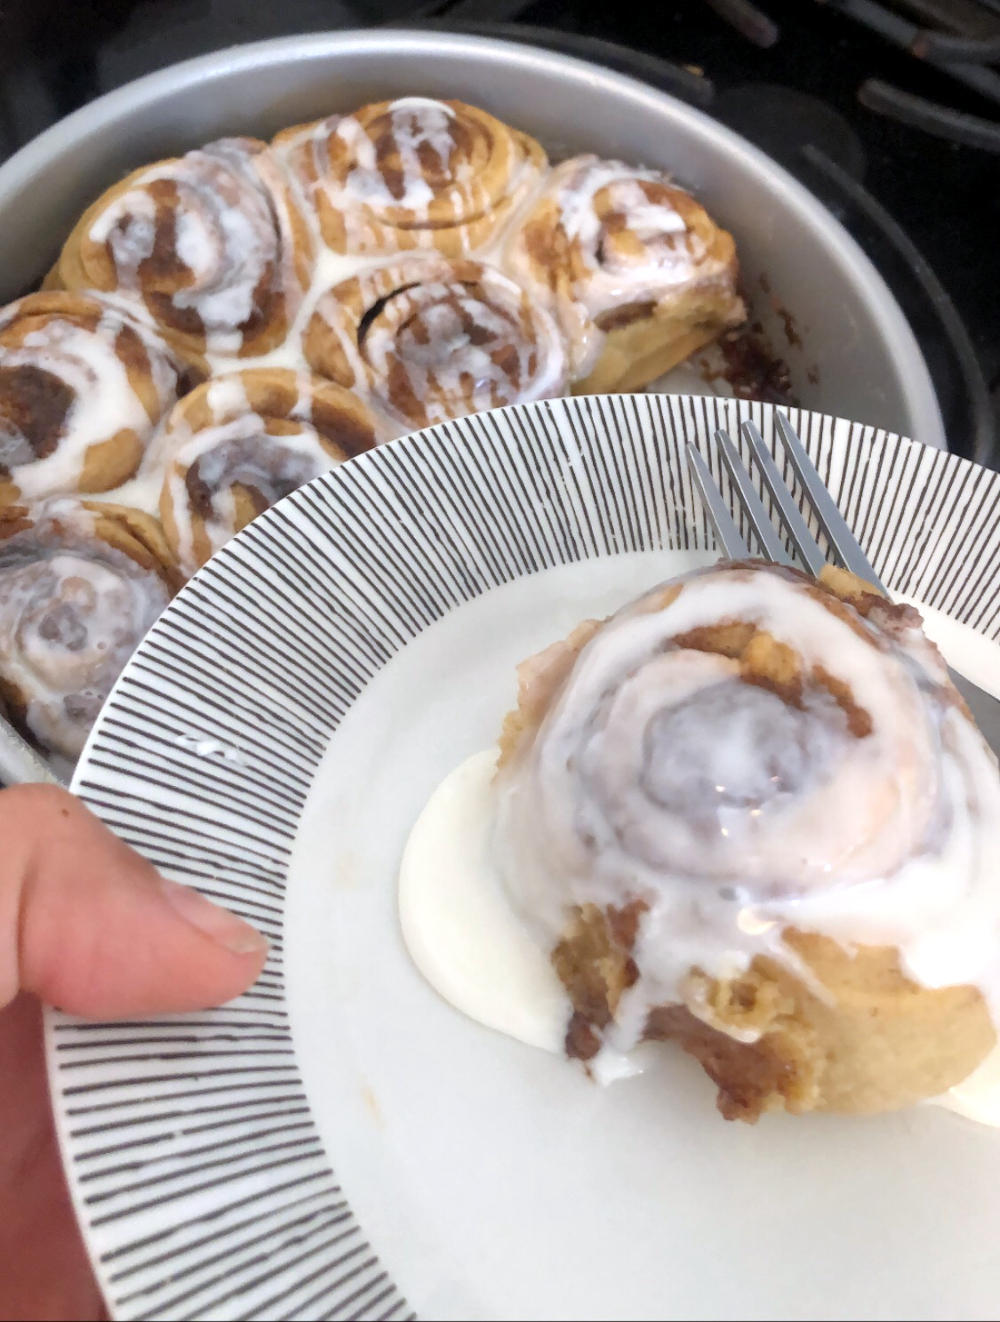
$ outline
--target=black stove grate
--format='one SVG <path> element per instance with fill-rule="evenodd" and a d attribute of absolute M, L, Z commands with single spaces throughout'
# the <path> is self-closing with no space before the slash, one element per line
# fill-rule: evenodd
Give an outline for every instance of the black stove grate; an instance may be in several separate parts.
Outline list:
<path fill-rule="evenodd" d="M 738 47 L 755 46 L 774 62 L 777 77 L 784 76 L 782 52 L 786 50 L 797 86 L 757 78 L 732 82 L 726 64 L 683 62 L 684 45 L 667 28 L 659 45 L 676 56 L 672 61 L 633 44 L 612 43 L 586 29 L 593 12 L 588 5 L 556 11 L 564 23 L 570 17 L 572 31 L 550 24 L 551 5 L 511 0 L 428 0 L 410 23 L 534 42 L 600 62 L 642 79 L 704 108 L 755 142 L 798 177 L 846 224 L 887 279 L 920 341 L 933 376 L 951 445 L 958 452 L 986 463 L 998 463 L 998 420 L 1000 416 L 1000 343 L 992 336 L 983 355 L 945 285 L 904 224 L 864 181 L 872 172 L 872 153 L 852 119 L 832 97 L 804 89 L 797 56 L 802 32 L 802 0 L 778 22 L 774 0 L 765 9 L 747 0 L 702 0 L 701 7 L 739 36 Z M 826 21 L 840 22 L 840 49 L 855 55 L 847 64 L 848 94 L 855 105 L 889 114 L 902 128 L 924 129 L 932 106 L 934 136 L 948 138 L 945 150 L 986 147 L 968 154 L 992 161 L 994 125 L 954 106 L 942 106 L 877 77 L 857 82 L 853 70 L 884 67 L 886 31 L 864 23 L 873 39 L 858 50 L 858 38 L 847 19 L 858 19 L 861 7 L 878 11 L 879 20 L 890 13 L 884 5 L 868 6 L 868 0 L 823 0 Z M 940 76 L 936 65 L 931 70 L 900 40 L 905 33 L 912 42 L 926 29 L 893 13 L 895 45 L 904 54 L 893 70 Z M 939 112 L 957 132 L 941 133 Z M 979 126 L 984 124 L 990 136 L 980 142 Z M 958 95 L 971 96 L 971 88 L 960 86 Z M 938 18 L 946 4 L 937 0 Z M 1000 6 L 994 18 L 1000 32 Z"/>
<path fill-rule="evenodd" d="M 973 4 L 968 0 L 939 0 L 933 5 L 914 6 L 904 3 L 895 7 L 869 0 L 817 0 L 880 36 L 917 60 L 929 61 L 942 76 L 977 94 L 992 107 L 1000 106 L 1000 73 L 986 66 L 1000 62 L 1000 8 L 990 3 Z M 865 79 L 858 88 L 859 101 L 869 109 L 945 139 L 1000 154 L 1000 122 L 975 115 L 879 79 Z M 933 17 L 939 26 L 926 27 L 897 11 L 915 9 L 924 22 Z"/>

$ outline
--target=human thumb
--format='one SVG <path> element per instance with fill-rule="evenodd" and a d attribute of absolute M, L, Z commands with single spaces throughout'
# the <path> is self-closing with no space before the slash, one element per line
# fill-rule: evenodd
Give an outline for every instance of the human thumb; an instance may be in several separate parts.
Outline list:
<path fill-rule="evenodd" d="M 23 989 L 70 1013 L 100 1018 L 193 1010 L 223 1003 L 249 987 L 263 966 L 268 944 L 255 929 L 185 886 L 163 879 L 153 867 L 111 832 L 71 794 L 49 786 L 33 785 L 0 790 L 0 1008 Z"/>

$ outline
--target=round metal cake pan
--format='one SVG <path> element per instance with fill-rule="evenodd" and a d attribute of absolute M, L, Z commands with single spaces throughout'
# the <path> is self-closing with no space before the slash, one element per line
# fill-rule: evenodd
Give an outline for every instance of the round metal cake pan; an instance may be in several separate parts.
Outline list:
<path fill-rule="evenodd" d="M 774 350 L 788 362 L 795 397 L 803 406 L 901 432 L 938 447 L 946 445 L 941 415 L 928 369 L 907 320 L 877 270 L 838 221 L 783 169 L 735 133 L 673 97 L 619 74 L 563 55 L 502 41 L 443 33 L 383 29 L 297 36 L 241 46 L 177 64 L 117 89 L 57 123 L 0 167 L 0 301 L 10 299 L 37 284 L 81 211 L 96 195 L 131 168 L 229 134 L 268 136 L 281 127 L 395 95 L 418 94 L 464 99 L 537 136 L 554 156 L 586 151 L 667 169 L 698 194 L 710 211 L 736 238 L 748 299 Z"/>

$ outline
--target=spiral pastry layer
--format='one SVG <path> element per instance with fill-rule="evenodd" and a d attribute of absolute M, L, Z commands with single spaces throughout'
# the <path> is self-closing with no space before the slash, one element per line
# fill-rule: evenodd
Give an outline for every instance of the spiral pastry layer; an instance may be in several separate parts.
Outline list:
<path fill-rule="evenodd" d="M 721 331 L 744 320 L 746 312 L 737 290 L 738 268 L 732 235 L 715 224 L 700 204 L 664 174 L 590 156 L 580 156 L 557 165 L 529 213 L 508 244 L 504 267 L 556 314 L 571 344 L 572 368 L 580 392 L 638 389 L 719 335 Z"/>
<path fill-rule="evenodd" d="M 338 116 L 282 132 L 274 141 L 275 152 L 283 159 L 317 218 L 324 242 L 336 252 L 380 255 L 420 248 L 436 249 L 449 257 L 462 257 L 487 245 L 501 229 L 519 203 L 540 180 L 547 163 L 542 146 L 482 110 L 459 102 L 410 97 L 364 106 L 351 115 Z"/>
<path fill-rule="evenodd" d="M 375 420 L 365 405 L 342 387 L 309 375 L 281 369 L 250 369 L 207 381 L 180 401 L 169 415 L 150 461 L 164 466 L 165 474 L 159 508 L 166 535 L 183 572 L 190 574 L 255 517 L 288 493 L 338 464 L 371 447 L 376 441 Z"/>
<path fill-rule="evenodd" d="M 207 356 L 242 357 L 266 353 L 284 339 L 310 279 L 312 248 L 308 227 L 292 198 L 288 181 L 261 141 L 232 137 L 136 171 L 102 195 L 83 215 L 68 238 L 48 283 L 56 287 L 122 292 L 139 298 L 163 333 L 187 359 L 202 364 Z"/>
<path fill-rule="evenodd" d="M 994 1042 L 991 1012 L 1000 1007 L 1000 894 L 995 867 L 1000 836 L 1000 779 L 996 765 L 911 609 L 892 605 L 840 571 L 824 587 L 791 570 L 748 564 L 706 570 L 658 588 L 603 624 L 591 623 L 522 669 L 522 700 L 505 727 L 496 791 L 496 856 L 515 907 L 541 932 L 575 1004 L 567 1042 L 572 1055 L 593 1056 L 606 1041 L 626 1051 L 645 1037 L 680 1037 L 720 1084 L 723 1109 L 747 1119 L 772 1106 L 877 1111 L 941 1091 L 970 1072 Z"/>
<path fill-rule="evenodd" d="M 177 398 L 184 382 L 181 367 L 159 336 L 98 295 L 52 292 L 29 295 L 0 311 L 0 508 L 26 498 L 33 500 L 55 495 L 110 490 L 131 477 L 138 467 L 156 424 Z"/>
<path fill-rule="evenodd" d="M 11 506 L 0 513 L 0 698 L 9 715 L 43 750 L 71 759 L 78 757 L 94 718 L 129 656 L 169 600 L 180 580 L 157 520 L 134 510 L 65 497 L 26 507 Z"/>
<path fill-rule="evenodd" d="M 312 370 L 344 386 L 365 391 L 398 431 L 416 429 L 476 411 L 555 395 L 565 389 L 567 365 L 564 341 L 550 314 L 533 305 L 523 290 L 496 269 L 481 263 L 420 257 L 377 268 L 337 286 L 320 299 L 304 336 L 304 353 Z"/>

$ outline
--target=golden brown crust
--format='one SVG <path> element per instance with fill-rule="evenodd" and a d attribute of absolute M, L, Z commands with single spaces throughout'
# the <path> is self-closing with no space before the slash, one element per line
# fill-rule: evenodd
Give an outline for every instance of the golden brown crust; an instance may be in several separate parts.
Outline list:
<path fill-rule="evenodd" d="M 573 348 L 574 394 L 639 390 L 745 319 L 746 309 L 738 293 L 738 268 L 734 240 L 689 193 L 673 185 L 668 177 L 584 155 L 557 167 L 549 184 L 508 245 L 507 264 L 556 313 Z M 649 216 L 659 211 L 674 218 L 677 224 L 660 232 L 650 229 Z M 635 293 L 623 303 L 623 291 Z"/>
<path fill-rule="evenodd" d="M 76 473 L 71 483 L 52 477 L 36 497 L 112 490 L 136 472 L 156 424 L 187 382 L 169 347 L 159 336 L 92 293 L 56 292 L 33 293 L 0 311 L 0 428 L 22 437 L 36 462 L 52 456 L 62 447 L 69 447 L 76 458 Z M 96 372 L 116 361 L 126 378 L 119 386 L 140 404 L 146 420 L 126 427 L 113 425 L 124 407 L 131 420 L 135 413 L 134 402 L 111 397 L 106 402 L 107 431 L 88 436 L 85 446 L 74 435 L 74 413 L 80 402 L 76 393 L 82 370 Z M 18 502 L 24 497 L 10 470 L 0 465 L 0 506 Z M 85 355 L 83 347 L 96 356 L 92 364 Z"/>
<path fill-rule="evenodd" d="M 214 335 L 238 336 L 239 343 L 226 351 L 241 357 L 266 353 L 285 338 L 301 295 L 309 283 L 313 253 L 308 227 L 263 141 L 242 137 L 138 168 L 98 197 L 76 223 L 44 285 L 47 289 L 122 291 L 139 296 L 166 339 L 185 360 L 204 370 Z M 257 263 L 245 318 L 223 326 L 207 325 L 197 298 L 200 273 L 189 265 L 178 238 L 180 217 L 194 216 L 202 241 L 215 244 L 208 291 L 251 278 L 243 267 L 251 259 Z M 153 245 L 127 265 L 121 257 L 130 217 L 129 198 L 134 198 L 135 214 L 145 222 L 151 208 Z M 233 240 L 219 218 L 220 208 L 233 207 L 256 233 L 254 252 L 249 253 L 244 239 Z M 99 232 L 100 223 L 115 208 L 126 207 L 105 237 Z"/>
<path fill-rule="evenodd" d="M 161 522 L 144 511 L 111 502 L 95 502 L 83 501 L 82 506 L 94 516 L 96 535 L 108 545 L 120 551 L 142 567 L 156 574 L 173 593 L 179 590 L 184 580 Z"/>
<path fill-rule="evenodd" d="M 359 398 L 342 387 L 312 375 L 279 368 L 247 369 L 208 381 L 180 400 L 166 420 L 157 443 L 167 466 L 159 506 L 166 538 L 185 571 L 193 572 L 219 548 L 219 525 L 214 502 L 224 489 L 232 495 L 232 506 L 226 536 L 237 533 L 278 499 L 321 470 L 306 460 L 296 464 L 297 447 L 304 442 L 331 467 L 371 448 L 378 438 L 376 417 Z M 207 454 L 213 456 L 209 466 L 211 481 L 204 475 Z M 199 446 L 198 437 L 211 442 L 208 452 Z M 196 453 L 193 457 L 184 447 L 193 441 Z M 216 525 L 215 539 L 208 527 L 210 522 Z"/>
<path fill-rule="evenodd" d="M 212 382 L 231 381 L 239 384 L 246 402 L 246 412 L 256 414 L 277 434 L 292 434 L 297 419 L 308 419 L 335 460 L 342 461 L 371 449 L 377 439 L 375 421 L 370 411 L 357 396 L 333 383 L 305 373 L 277 367 L 248 368 L 215 378 L 190 392 L 175 406 L 165 424 L 167 433 L 193 433 L 231 420 L 236 411 L 218 406 L 213 400 Z"/>
<path fill-rule="evenodd" d="M 453 99 L 436 103 L 446 108 L 440 132 L 424 138 L 414 130 L 407 111 L 389 100 L 365 105 L 353 113 L 286 129 L 275 137 L 272 144 L 315 209 L 324 241 L 334 251 L 390 254 L 428 247 L 455 259 L 485 245 L 501 229 L 527 190 L 535 184 L 548 163 L 540 144 L 481 109 Z M 351 176 L 370 159 L 374 161 L 381 188 L 355 190 Z M 422 206 L 407 205 L 407 185 L 414 170 L 414 154 L 420 177 Z"/>
<path fill-rule="evenodd" d="M 675 1041 L 696 1059 L 718 1088 L 717 1106 L 724 1119 L 753 1123 L 764 1113 L 781 1108 L 796 1114 L 813 1108 L 816 1088 L 808 1052 L 811 1036 L 807 1027 L 790 1020 L 781 1033 L 776 1031 L 751 1044 L 739 1040 L 706 1024 L 682 1004 L 656 1007 L 650 1014 L 646 1035 L 648 1040 Z"/>
<path fill-rule="evenodd" d="M 51 546 L 77 543 L 81 537 L 78 511 L 83 511 L 91 517 L 91 535 L 100 542 L 127 557 L 143 569 L 154 573 L 173 594 L 184 582 L 159 520 L 144 511 L 108 501 L 69 500 L 65 499 L 38 505 L 16 504 L 0 509 L 0 548 L 14 537 L 40 526 L 45 543 Z"/>
<path fill-rule="evenodd" d="M 564 936 L 552 952 L 552 962 L 564 986 L 572 989 L 572 1003 L 578 1016 L 597 1028 L 605 1028 L 615 1013 L 622 995 L 636 980 L 637 972 L 632 955 L 639 919 L 645 907 L 640 901 L 619 909 L 610 906 L 603 911 L 594 905 L 584 905 L 574 916 Z"/>
<path fill-rule="evenodd" d="M 321 298 L 306 327 L 302 350 L 312 371 L 344 387 L 363 392 L 397 428 L 415 429 L 490 407 L 498 407 L 563 392 L 567 383 L 563 342 L 550 316 L 535 307 L 521 287 L 489 265 L 473 261 L 418 256 L 370 269 L 339 284 Z"/>
<path fill-rule="evenodd" d="M 710 979 L 693 969 L 685 987 L 685 1002 L 653 1007 L 644 1032 L 647 1040 L 673 1040 L 697 1059 L 718 1087 L 718 1106 L 724 1117 L 752 1122 L 769 1110 L 870 1113 L 903 1107 L 941 1093 L 970 1074 L 996 1042 L 996 1033 L 980 992 L 970 985 L 927 989 L 907 978 L 893 948 L 861 946 L 850 952 L 828 938 L 790 928 L 783 932 L 784 943 L 801 961 L 803 978 L 771 959 L 757 958 L 746 972 L 732 979 Z M 573 919 L 552 957 L 554 965 L 575 1010 L 567 1034 L 567 1055 L 590 1060 L 600 1047 L 599 1031 L 607 1026 L 622 994 L 635 978 L 630 944 L 616 938 L 610 917 L 591 905 Z"/>

